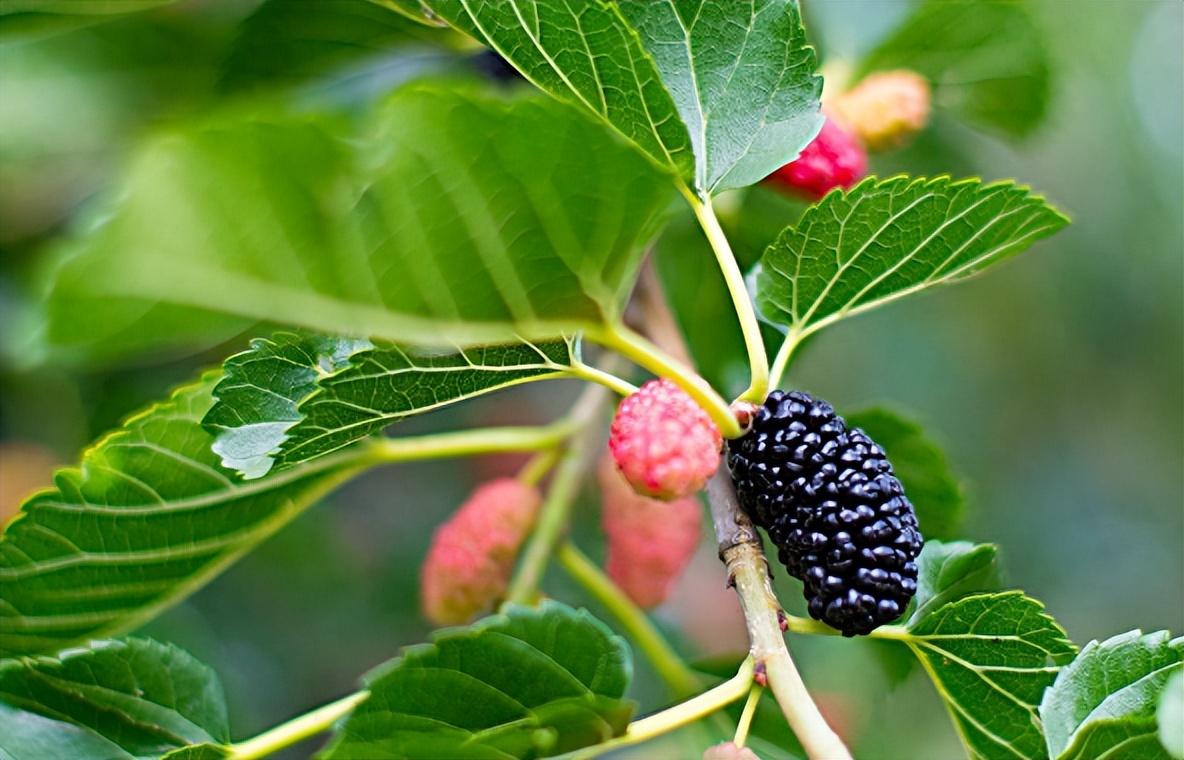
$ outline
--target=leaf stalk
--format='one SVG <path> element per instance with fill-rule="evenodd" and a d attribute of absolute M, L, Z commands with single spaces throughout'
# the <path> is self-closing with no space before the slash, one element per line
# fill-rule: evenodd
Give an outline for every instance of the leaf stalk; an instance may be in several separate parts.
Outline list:
<path fill-rule="evenodd" d="M 561 445 L 574 429 L 570 420 L 563 419 L 546 426 L 496 427 L 399 438 L 377 437 L 368 442 L 368 458 L 372 464 L 378 464 L 475 455 L 505 451 L 545 451 Z"/>
<path fill-rule="evenodd" d="M 711 198 L 700 198 L 684 188 L 684 195 L 693 210 L 713 252 L 730 295 L 743 337 L 750 367 L 750 385 L 737 399 L 759 403 L 765 399 L 770 385 L 770 370 L 758 319 L 741 270 L 728 240 L 716 216 Z"/>
<path fill-rule="evenodd" d="M 369 697 L 369 692 L 365 690 L 353 693 L 266 731 L 251 739 L 230 745 L 230 760 L 255 760 L 272 754 L 308 738 L 329 730 L 338 720 L 348 714 Z"/>
<path fill-rule="evenodd" d="M 647 741 L 697 721 L 739 700 L 750 692 L 753 681 L 754 667 L 752 659 L 748 658 L 742 664 L 737 674 L 730 679 L 694 697 L 653 715 L 637 720 L 630 724 L 624 735 L 613 740 L 565 755 L 566 760 L 587 760 L 617 749 Z"/>
<path fill-rule="evenodd" d="M 769 388 L 778 388 L 797 348 L 806 335 L 795 328 L 790 330 L 787 334 L 775 357 L 770 373 Z"/>
<path fill-rule="evenodd" d="M 680 387 L 706 411 L 725 438 L 738 438 L 743 432 L 730 406 L 709 383 L 691 369 L 641 335 L 621 323 L 587 335 L 591 339 L 615 351 L 657 375 L 669 379 Z"/>

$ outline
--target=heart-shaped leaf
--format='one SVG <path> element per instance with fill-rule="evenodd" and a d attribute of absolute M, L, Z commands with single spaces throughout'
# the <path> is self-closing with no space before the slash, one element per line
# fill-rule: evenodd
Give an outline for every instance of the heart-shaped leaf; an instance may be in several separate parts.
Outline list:
<path fill-rule="evenodd" d="M 834 191 L 808 209 L 796 225 L 785 230 L 763 255 L 757 282 L 759 308 L 766 319 L 785 326 L 798 340 L 828 325 L 929 287 L 961 280 L 1019 252 L 1035 241 L 1052 234 L 1068 223 L 1066 218 L 1040 198 L 1009 182 L 983 183 L 975 178 L 955 182 L 947 177 L 911 179 L 903 176 L 884 180 L 869 178 L 847 192 Z"/>
<path fill-rule="evenodd" d="M 489 45 L 544 91 L 574 104 L 608 123 L 658 165 L 678 175 L 701 195 L 753 184 L 794 158 L 816 134 L 822 123 L 819 101 L 822 81 L 815 73 L 815 51 L 807 45 L 796 0 L 758 0 L 740 3 L 678 2 L 671 0 L 595 0 L 575 5 L 559 0 L 424 0 L 432 10 L 453 25 Z"/>
<path fill-rule="evenodd" d="M 415 70 L 415 60 L 426 66 L 429 61 L 424 44 L 442 36 L 441 31 L 408 20 L 368 0 L 334 0 L 309 3 L 304 0 L 266 0 L 237 25 L 235 36 L 226 52 L 219 82 L 221 90 L 237 93 L 267 88 L 290 87 L 320 80 L 323 87 L 349 88 L 346 78 L 380 65 L 394 68 L 403 59 L 406 70 Z M 332 81 L 333 74 L 342 73 L 342 80 Z M 438 56 L 440 64 L 445 56 Z"/>
<path fill-rule="evenodd" d="M 627 23 L 616 3 L 600 0 L 572 3 L 562 0 L 423 0 L 423 4 L 444 20 L 492 48 L 539 87 L 558 99 L 574 104 L 607 123 L 659 167 L 687 178 L 693 173 L 694 158 L 689 135 L 651 57 L 647 53 L 636 31 Z"/>
<path fill-rule="evenodd" d="M 721 3 L 704 0 L 620 0 L 619 10 L 638 32 L 689 133 L 695 160 L 694 187 L 707 194 L 754 184 L 796 157 L 821 128 L 820 98 L 823 80 L 814 73 L 817 65 L 813 49 L 807 45 L 796 0 L 748 0 L 744 2 Z"/>
<path fill-rule="evenodd" d="M 1072 658 L 1075 650 L 1062 629 L 1044 612 L 1041 604 L 1017 591 L 967 596 L 932 610 L 909 625 L 906 641 L 933 680 L 971 757 L 987 758 L 1019 758 L 1037 760 L 1047 755 L 1037 707 L 1045 688 L 1052 683 L 1060 666 Z"/>
<path fill-rule="evenodd" d="M 328 760 L 348 760 L 379 757 L 531 758 L 554 755 L 607 740 L 623 733 L 633 706 L 622 698 L 631 678 L 631 657 L 622 640 L 589 614 L 555 602 L 545 602 L 537 609 L 513 607 L 468 627 L 442 630 L 429 644 L 408 648 L 401 657 L 376 669 L 366 680 L 370 695 L 349 717 L 323 756 Z"/>
<path fill-rule="evenodd" d="M 36 758 L 70 758 L 74 760 L 124 760 L 152 757 L 189 744 L 224 743 L 229 740 L 227 710 L 221 685 L 214 671 L 177 647 L 145 639 L 134 638 L 116 641 L 96 641 L 81 649 L 68 650 L 56 659 L 44 657 L 0 661 L 0 755 L 17 760 Z"/>
<path fill-rule="evenodd" d="M 878 407 L 861 410 L 845 416 L 849 427 L 862 429 L 884 449 L 916 510 L 920 528 L 926 539 L 945 538 L 953 535 L 963 519 L 964 498 L 961 486 L 953 474 L 949 462 L 937 444 L 927 436 L 918 423 L 890 410 Z"/>
<path fill-rule="evenodd" d="M 911 17 L 859 63 L 859 77 L 873 71 L 905 68 L 921 73 L 933 82 L 935 107 L 947 109 L 970 121 L 1012 135 L 1024 135 L 1037 126 L 1045 115 L 1050 89 L 1050 66 L 1047 45 L 1027 3 L 1022 0 L 1007 2 L 949 2 L 945 0 L 925 0 Z"/>
<path fill-rule="evenodd" d="M 561 337 L 615 320 L 634 279 L 638 261 L 673 193 L 669 183 L 634 152 L 578 112 L 537 96 L 504 98 L 420 85 L 399 90 L 384 109 L 370 138 L 353 143 L 318 125 L 291 119 L 236 119 L 151 140 L 136 158 L 113 216 L 60 269 L 50 301 L 50 338 L 65 346 L 116 339 L 125 350 L 179 342 L 210 317 L 229 320 L 228 328 L 263 321 L 301 326 L 327 334 L 369 336 L 408 345 L 466 346 Z"/>
<path fill-rule="evenodd" d="M 203 423 L 218 436 L 214 446 L 224 466 L 238 470 L 247 478 L 261 477 L 275 466 L 284 468 L 323 456 L 377 432 L 406 417 L 519 383 L 564 376 L 574 357 L 575 342 L 518 343 L 449 352 L 433 352 L 394 345 L 303 334 L 279 333 L 269 339 L 256 339 L 249 350 L 229 358 L 224 365 L 226 375 L 214 389 L 216 401 Z"/>
<path fill-rule="evenodd" d="M 1084 760 L 1102 757 L 1170 758 L 1157 736 L 1157 709 L 1160 696 L 1171 675 L 1184 671 L 1184 638 L 1172 639 L 1165 630 L 1145 635 L 1137 630 L 1115 636 L 1102 642 L 1092 641 L 1083 647 L 1077 658 L 1060 672 L 1055 682 L 1044 694 L 1039 713 L 1044 724 L 1049 756 L 1057 760 Z"/>
<path fill-rule="evenodd" d="M 997 563 L 997 547 L 991 544 L 976 544 L 966 541 L 947 542 L 927 540 L 918 559 L 918 571 L 917 590 L 914 600 L 914 611 L 910 617 L 910 622 L 916 622 L 948 603 L 976 592 L 993 591 L 999 588 L 999 571 Z"/>
<path fill-rule="evenodd" d="M 103 438 L 85 452 L 80 468 L 58 472 L 54 489 L 33 495 L 0 537 L 0 656 L 52 652 L 85 639 L 126 630 L 148 619 L 208 582 L 238 557 L 267 538 L 328 491 L 369 466 L 366 450 L 357 448 L 248 484 L 222 469 L 211 447 L 215 439 L 200 423 L 213 402 L 212 390 L 221 375 L 212 373 L 199 382 L 177 390 L 171 398 L 130 418 L 119 430 Z"/>

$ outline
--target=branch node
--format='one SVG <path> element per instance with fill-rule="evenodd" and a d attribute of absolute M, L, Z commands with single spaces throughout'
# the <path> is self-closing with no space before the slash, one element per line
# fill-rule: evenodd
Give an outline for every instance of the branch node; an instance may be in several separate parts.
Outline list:
<path fill-rule="evenodd" d="M 762 660 L 757 662 L 754 667 L 753 680 L 762 687 L 768 687 L 768 676 L 765 662 Z"/>

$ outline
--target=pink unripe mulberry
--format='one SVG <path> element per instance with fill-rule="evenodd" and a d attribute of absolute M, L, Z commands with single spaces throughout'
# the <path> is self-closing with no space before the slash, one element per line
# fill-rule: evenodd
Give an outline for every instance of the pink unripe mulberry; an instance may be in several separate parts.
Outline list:
<path fill-rule="evenodd" d="M 703 760 L 759 760 L 759 758 L 752 750 L 747 747 L 740 747 L 732 742 L 726 742 L 708 748 L 703 755 Z"/>
<path fill-rule="evenodd" d="M 838 187 L 849 188 L 867 174 L 867 155 L 859 140 L 831 118 L 827 118 L 819 134 L 802 152 L 798 158 L 775 171 L 768 179 L 771 183 L 792 190 L 813 200 L 820 199 L 833 189 Z"/>
<path fill-rule="evenodd" d="M 461 624 L 469 621 L 492 606 L 506 591 L 518 551 L 534 523 L 541 500 L 538 490 L 511 478 L 500 478 L 477 488 L 452 517 L 435 531 L 427 556 L 421 569 L 422 606 L 426 617 L 436 624 Z"/>
<path fill-rule="evenodd" d="M 620 403 L 610 431 L 609 447 L 617 467 L 637 492 L 650 497 L 665 500 L 680 498 L 700 490 L 719 467 L 722 441 L 721 433 L 705 411 L 688 395 L 670 380 L 662 379 L 648 382 Z"/>
<path fill-rule="evenodd" d="M 858 136 L 869 149 L 877 151 L 897 147 L 922 130 L 928 122 L 931 102 L 929 82 L 915 72 L 905 70 L 872 73 L 850 90 L 828 101 L 827 110 L 837 120 Z"/>
<path fill-rule="evenodd" d="M 686 497 L 672 501 L 661 501 L 644 497 L 635 492 L 606 457 L 599 468 L 598 475 L 602 498 L 602 526 L 606 536 L 606 572 L 633 602 L 643 608 L 655 607 L 666 599 L 676 581 L 690 561 L 699 543 L 702 509 L 696 497 Z"/>

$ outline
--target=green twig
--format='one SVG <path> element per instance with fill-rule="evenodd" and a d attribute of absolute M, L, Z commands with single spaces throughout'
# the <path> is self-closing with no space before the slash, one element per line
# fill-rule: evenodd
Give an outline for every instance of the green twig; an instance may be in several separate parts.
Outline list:
<path fill-rule="evenodd" d="M 614 615 L 676 697 L 684 698 L 697 692 L 704 685 L 699 675 L 686 665 L 645 614 L 586 556 L 568 541 L 559 547 L 556 558 L 562 568 L 610 612 Z"/>
<path fill-rule="evenodd" d="M 559 457 L 559 449 L 551 449 L 538 453 L 523 465 L 515 477 L 524 484 L 533 486 L 538 484 L 554 466 Z"/>
<path fill-rule="evenodd" d="M 613 740 L 580 750 L 564 756 L 568 760 L 588 760 L 610 751 L 647 741 L 697 721 L 744 697 L 750 690 L 754 673 L 753 663 L 750 657 L 744 661 L 736 675 L 726 681 L 699 695 L 653 715 L 638 720 L 630 724 L 624 735 Z"/>
<path fill-rule="evenodd" d="M 768 566 L 755 527 L 739 507 L 731 477 L 721 470 L 708 483 L 708 495 L 721 555 L 741 603 L 751 644 L 750 655 L 766 675 L 768 685 L 787 720 L 811 760 L 850 760 L 850 754 L 840 738 L 827 723 L 808 692 L 785 644 L 782 628 L 786 617 L 771 587 Z"/>
<path fill-rule="evenodd" d="M 306 713 L 248 740 L 230 745 L 230 760 L 255 760 L 269 755 L 315 735 L 329 730 L 337 720 L 348 714 L 369 697 L 369 691 L 359 691 L 310 712 Z"/>
<path fill-rule="evenodd" d="M 540 510 L 538 522 L 523 553 L 517 569 L 506 593 L 506 603 L 530 604 L 533 600 L 550 559 L 567 528 L 571 506 L 588 465 L 587 459 L 590 448 L 589 433 L 591 420 L 606 400 L 606 390 L 601 386 L 593 385 L 587 387 L 566 420 L 571 430 L 578 431 L 569 438 L 568 445 L 558 463 L 544 502 Z"/>
<path fill-rule="evenodd" d="M 551 425 L 489 428 L 398 438 L 377 437 L 369 441 L 367 457 L 370 463 L 377 464 L 439 458 L 467 456 L 505 451 L 544 451 L 561 445 L 574 429 L 570 421 L 562 420 Z"/>
<path fill-rule="evenodd" d="M 615 324 L 595 332 L 587 332 L 587 337 L 617 352 L 657 375 L 669 379 L 678 385 L 708 413 L 725 438 L 738 438 L 743 432 L 729 404 L 700 376 L 687 366 L 673 358 L 647 339 L 621 324 Z"/>
<path fill-rule="evenodd" d="M 599 384 L 622 396 L 630 395 L 638 390 L 636 386 L 610 372 L 586 364 L 579 360 L 574 360 L 569 370 L 569 374 L 576 378 L 582 379 Z"/>
<path fill-rule="evenodd" d="M 774 388 L 779 387 L 795 351 L 806 334 L 795 329 L 791 329 L 787 334 L 774 360 L 770 373 L 769 387 Z"/>
<path fill-rule="evenodd" d="M 729 242 L 717 218 L 710 198 L 702 199 L 687 191 L 685 195 L 699 222 L 714 254 L 728 290 L 742 331 L 750 367 L 751 379 L 749 387 L 740 395 L 739 399 L 759 403 L 764 400 L 769 388 L 769 365 L 759 323 L 745 281 Z"/>
<path fill-rule="evenodd" d="M 733 743 L 738 747 L 743 747 L 747 741 L 749 731 L 764 689 L 758 684 L 753 684 L 737 725 Z"/>

